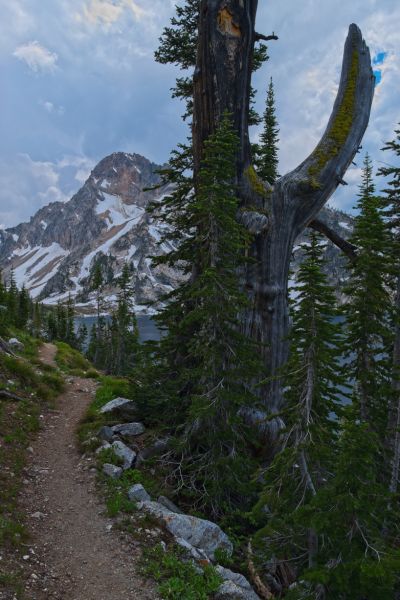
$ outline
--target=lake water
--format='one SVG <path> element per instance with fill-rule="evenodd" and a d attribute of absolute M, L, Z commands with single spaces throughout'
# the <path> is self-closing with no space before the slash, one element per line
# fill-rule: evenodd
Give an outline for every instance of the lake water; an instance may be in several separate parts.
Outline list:
<path fill-rule="evenodd" d="M 149 340 L 160 340 L 160 333 L 152 318 L 147 315 L 138 315 L 137 318 L 140 340 L 142 342 Z M 87 328 L 89 333 L 92 326 L 97 320 L 97 316 L 83 316 L 81 317 L 77 317 L 75 320 L 76 327 L 83 323 L 85 324 Z M 106 319 L 110 319 L 107 316 Z"/>

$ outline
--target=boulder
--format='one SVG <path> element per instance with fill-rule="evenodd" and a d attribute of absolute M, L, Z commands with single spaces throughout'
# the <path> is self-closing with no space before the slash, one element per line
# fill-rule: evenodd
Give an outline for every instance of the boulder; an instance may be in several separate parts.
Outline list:
<path fill-rule="evenodd" d="M 219 526 L 210 521 L 187 515 L 174 513 L 159 503 L 150 501 L 146 501 L 137 506 L 154 517 L 176 538 L 181 538 L 187 542 L 196 549 L 203 550 L 210 560 L 214 560 L 214 554 L 217 549 L 225 551 L 229 555 L 232 553 L 233 547 L 231 542 L 226 534 L 221 530 Z"/>
<path fill-rule="evenodd" d="M 115 425 L 110 428 L 113 435 L 119 435 L 124 438 L 131 439 L 142 434 L 145 430 L 145 426 L 141 423 L 137 422 L 133 422 L 129 423 Z"/>
<path fill-rule="evenodd" d="M 203 550 L 194 547 L 182 538 L 175 538 L 175 542 L 183 549 L 185 557 L 188 559 L 194 559 L 195 561 L 199 561 L 209 563 L 209 559 Z"/>
<path fill-rule="evenodd" d="M 137 410 L 136 404 L 132 400 L 120 397 L 118 397 L 110 401 L 101 408 L 100 411 L 101 414 L 114 414 L 122 416 L 124 418 L 130 418 L 136 414 Z"/>
<path fill-rule="evenodd" d="M 104 441 L 109 442 L 113 439 L 113 435 L 114 435 L 112 428 L 108 426 L 104 426 L 98 431 L 97 436 L 98 438 Z"/>
<path fill-rule="evenodd" d="M 123 466 L 122 464 L 123 471 L 132 467 L 136 459 L 136 453 L 122 442 L 120 441 L 114 441 L 111 446 L 116 456 L 123 460 Z"/>
<path fill-rule="evenodd" d="M 215 596 L 215 600 L 260 600 L 259 596 L 251 589 L 246 589 L 238 585 L 232 581 L 224 581 L 222 585 L 219 588 Z"/>
<path fill-rule="evenodd" d="M 128 497 L 130 501 L 138 502 L 149 501 L 152 499 L 145 489 L 142 484 L 134 484 L 128 491 Z"/>
<path fill-rule="evenodd" d="M 217 573 L 221 576 L 224 581 L 231 581 L 240 587 L 245 589 L 252 590 L 252 586 L 248 581 L 242 574 L 236 573 L 220 565 L 217 565 L 216 568 Z"/>
<path fill-rule="evenodd" d="M 172 512 L 179 514 L 183 514 L 183 511 L 182 511 L 170 500 L 166 497 L 162 495 L 158 497 L 157 502 L 165 507 Z"/>
<path fill-rule="evenodd" d="M 108 476 L 114 479 L 118 479 L 121 475 L 123 471 L 124 470 L 120 467 L 116 466 L 112 464 L 107 463 L 103 465 L 103 473 Z"/>
<path fill-rule="evenodd" d="M 23 350 L 25 345 L 16 338 L 10 338 L 8 341 L 8 345 L 15 349 L 19 350 Z"/>

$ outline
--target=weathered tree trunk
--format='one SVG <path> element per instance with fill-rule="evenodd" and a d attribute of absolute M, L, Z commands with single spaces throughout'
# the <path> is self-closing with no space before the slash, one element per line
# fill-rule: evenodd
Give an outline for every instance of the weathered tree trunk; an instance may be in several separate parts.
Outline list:
<path fill-rule="evenodd" d="M 199 36 L 194 84 L 193 147 L 196 179 L 201 159 L 204 141 L 214 131 L 225 110 L 231 113 L 240 141 L 237 163 L 237 176 L 243 221 L 255 235 L 253 252 L 256 262 L 248 267 L 243 283 L 249 293 L 251 306 L 245 319 L 245 328 L 253 338 L 262 343 L 266 372 L 269 382 L 262 391 L 262 402 L 267 414 L 278 412 L 282 404 L 282 385 L 277 375 L 288 357 L 287 337 L 289 324 L 287 297 L 288 275 L 293 245 L 296 238 L 314 218 L 343 179 L 343 175 L 353 159 L 368 123 L 374 88 L 374 77 L 372 72 L 369 51 L 356 24 L 351 25 L 345 46 L 341 79 L 337 96 L 327 128 L 319 144 L 310 156 L 294 170 L 278 180 L 272 190 L 258 178 L 252 166 L 248 129 L 248 112 L 254 42 L 257 35 L 254 29 L 258 0 L 202 0 L 200 5 Z M 257 414 L 253 415 L 256 419 L 264 416 Z"/>

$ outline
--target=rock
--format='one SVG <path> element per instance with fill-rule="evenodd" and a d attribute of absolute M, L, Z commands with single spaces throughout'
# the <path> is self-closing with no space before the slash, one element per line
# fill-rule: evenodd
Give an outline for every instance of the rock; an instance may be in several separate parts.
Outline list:
<path fill-rule="evenodd" d="M 252 590 L 252 586 L 245 577 L 241 574 L 233 572 L 229 569 L 225 568 L 220 565 L 217 565 L 216 568 L 217 573 L 221 576 L 224 581 L 231 581 L 240 587 L 245 589 Z"/>
<path fill-rule="evenodd" d="M 31 514 L 31 518 L 39 519 L 43 519 L 47 516 L 45 514 L 39 511 L 37 511 Z"/>
<path fill-rule="evenodd" d="M 116 455 L 116 456 L 120 458 L 124 461 L 122 466 L 123 470 L 128 469 L 132 467 L 136 459 L 136 453 L 127 446 L 121 441 L 114 441 L 111 447 Z"/>
<path fill-rule="evenodd" d="M 232 581 L 225 581 L 219 588 L 215 596 L 215 600 L 260 600 L 259 596 L 251 589 L 245 589 L 238 585 Z"/>
<path fill-rule="evenodd" d="M 138 453 L 136 465 L 138 468 L 144 461 L 159 455 L 163 453 L 166 450 L 170 440 L 170 438 L 165 438 L 158 440 L 153 444 L 145 448 Z"/>
<path fill-rule="evenodd" d="M 159 496 L 157 500 L 157 502 L 165 507 L 172 512 L 179 514 L 183 514 L 183 510 L 182 512 L 171 500 L 164 496 Z"/>
<path fill-rule="evenodd" d="M 99 454 L 103 450 L 112 448 L 111 444 L 108 442 L 105 441 L 96 449 L 95 454 Z"/>
<path fill-rule="evenodd" d="M 112 400 L 103 406 L 100 410 L 100 414 L 110 414 L 114 413 L 120 415 L 125 418 L 129 418 L 135 415 L 137 411 L 136 404 L 132 400 L 120 397 L 119 397 Z"/>
<path fill-rule="evenodd" d="M 23 350 L 25 345 L 16 338 L 10 338 L 8 341 L 8 345 L 18 350 Z"/>
<path fill-rule="evenodd" d="M 114 479 L 118 479 L 121 475 L 123 471 L 124 470 L 120 467 L 107 463 L 103 465 L 103 473 L 108 476 Z"/>
<path fill-rule="evenodd" d="M 134 484 L 128 491 L 128 497 L 130 501 L 138 502 L 149 501 L 152 499 L 145 489 L 142 484 Z"/>
<path fill-rule="evenodd" d="M 214 554 L 216 549 L 223 550 L 229 555 L 232 553 L 233 547 L 227 535 L 221 530 L 219 526 L 210 521 L 187 515 L 174 513 L 157 502 L 146 501 L 137 506 L 158 519 L 175 538 L 182 538 L 192 546 L 197 549 L 204 551 L 210 560 L 214 560 Z"/>
<path fill-rule="evenodd" d="M 111 427 L 107 426 L 103 426 L 97 433 L 97 437 L 102 440 L 109 442 L 113 439 L 113 431 Z"/>
<path fill-rule="evenodd" d="M 184 539 L 176 536 L 175 541 L 184 551 L 185 556 L 189 559 L 193 559 L 197 561 L 205 561 L 208 563 L 210 562 L 209 559 L 203 550 L 195 548 Z"/>
<path fill-rule="evenodd" d="M 113 434 L 121 435 L 121 437 L 130 439 L 140 435 L 145 432 L 145 428 L 143 424 L 138 422 L 131 422 L 133 423 L 128 423 L 116 425 L 110 428 Z"/>

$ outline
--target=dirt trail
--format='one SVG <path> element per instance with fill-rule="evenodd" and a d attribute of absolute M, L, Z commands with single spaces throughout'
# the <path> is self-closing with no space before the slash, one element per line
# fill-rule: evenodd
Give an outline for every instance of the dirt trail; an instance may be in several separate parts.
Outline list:
<path fill-rule="evenodd" d="M 138 561 L 140 550 L 134 541 L 122 538 L 120 533 L 112 530 L 112 521 L 105 516 L 103 506 L 95 496 L 95 469 L 90 460 L 79 455 L 75 443 L 77 426 L 95 392 L 96 383 L 92 380 L 69 376 L 65 391 L 58 400 L 56 409 L 44 417 L 44 426 L 38 438 L 32 446 L 22 502 L 24 510 L 28 516 L 32 537 L 24 558 L 30 573 L 26 593 L 29 600 L 117 600 L 126 599 L 145 600 L 158 598 L 151 584 L 143 580 L 139 574 Z M 55 347 L 45 343 L 40 352 L 41 360 L 54 365 Z"/>

